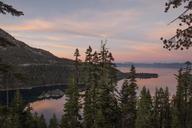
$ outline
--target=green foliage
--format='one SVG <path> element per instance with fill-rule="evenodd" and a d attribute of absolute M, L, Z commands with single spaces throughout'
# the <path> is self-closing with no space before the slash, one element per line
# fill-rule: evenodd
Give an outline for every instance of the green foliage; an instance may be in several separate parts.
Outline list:
<path fill-rule="evenodd" d="M 177 124 L 178 124 L 178 128 L 185 128 L 192 127 L 192 113 L 191 109 L 192 101 L 192 82 L 191 67 L 191 63 L 187 62 L 186 65 L 187 66 L 183 69 L 180 69 L 178 75 L 176 76 L 177 78 L 178 83 L 177 88 L 176 97 L 175 95 L 174 105 L 175 117 L 177 120 L 178 121 L 174 123 Z"/>
<path fill-rule="evenodd" d="M 142 90 L 141 91 L 139 100 L 138 98 L 137 111 L 137 115 L 136 124 L 136 128 L 152 128 L 152 109 L 153 111 L 152 100 L 151 95 L 149 91 L 150 90 L 147 90 L 144 86 Z"/>
<path fill-rule="evenodd" d="M 48 127 L 51 128 L 192 128 L 192 84 L 191 63 L 187 62 L 185 68 L 181 69 L 176 77 L 178 82 L 176 95 L 170 100 L 169 92 L 168 88 L 165 89 L 161 88 L 157 89 L 152 100 L 149 90 L 144 87 L 141 91 L 138 99 L 137 96 L 136 69 L 132 65 L 129 76 L 129 79 L 124 80 L 122 87 L 121 92 L 117 92 L 116 88 L 117 82 L 114 67 L 112 54 L 108 50 L 104 44 L 102 44 L 101 51 L 97 52 L 98 51 L 93 52 L 91 47 L 87 48 L 85 63 L 83 64 L 84 70 L 85 93 L 83 96 L 84 102 L 80 103 L 80 94 L 78 88 L 79 80 L 79 67 L 81 64 L 79 57 L 80 56 L 78 48 L 75 53 L 75 69 L 69 83 L 70 83 L 66 91 L 66 102 L 64 108 L 64 113 L 60 123 L 54 114 L 49 123 Z M 8 107 L 0 106 L 0 118 L 1 128 L 47 128 L 44 116 L 30 113 L 32 108 L 23 101 L 19 91 L 17 91 L 13 102 Z M 81 106 L 83 106 L 83 110 L 82 115 L 80 115 Z"/>
<path fill-rule="evenodd" d="M 96 70 L 94 70 L 96 66 L 97 65 L 93 65 L 93 58 L 94 56 L 97 57 L 97 54 L 93 55 L 92 50 L 93 49 L 89 46 L 85 53 L 86 54 L 85 61 L 85 71 L 84 69 L 85 74 L 85 78 L 84 80 L 86 84 L 86 86 L 84 98 L 85 101 L 84 106 L 84 122 L 83 126 L 86 128 L 95 127 L 96 112 L 95 113 L 96 107 L 95 96 L 96 90 L 96 86 L 97 79 L 95 79 L 97 76 L 96 72 L 98 71 Z M 97 63 L 97 60 L 95 60 L 95 63 Z"/>
<path fill-rule="evenodd" d="M 30 119 L 31 124 L 29 125 L 28 126 L 28 127 L 33 128 L 47 128 L 47 125 L 45 121 L 44 116 L 42 115 L 39 116 L 38 113 L 35 113 L 32 117 L 32 122 Z"/>
<path fill-rule="evenodd" d="M 154 102 L 153 119 L 153 126 L 159 128 L 170 128 L 171 126 L 171 110 L 169 100 L 169 92 L 167 87 L 165 90 L 162 88 L 159 89 L 156 89 L 156 90 L 154 98 Z"/>
<path fill-rule="evenodd" d="M 85 65 L 85 76 L 86 74 L 85 81 L 86 85 L 84 109 L 84 127 L 89 128 L 104 127 L 108 128 L 113 127 L 117 127 L 119 124 L 119 119 L 118 121 L 120 111 L 118 105 L 117 100 L 114 93 L 115 92 L 116 80 L 115 78 L 116 74 L 112 70 L 113 66 L 112 61 L 114 60 L 111 53 L 107 49 L 105 44 L 103 44 L 102 43 L 100 52 L 94 51 L 96 52 L 92 52 L 92 48 L 89 46 L 90 47 L 86 50 Z"/>
<path fill-rule="evenodd" d="M 80 124 L 81 117 L 79 113 L 79 111 L 81 107 L 79 101 L 79 92 L 78 88 L 79 78 L 79 67 L 80 59 L 78 57 L 80 56 L 79 51 L 77 48 L 74 54 L 75 58 L 75 77 L 73 76 L 71 77 L 69 86 L 66 91 L 66 98 L 67 96 L 66 102 L 64 106 L 64 115 L 62 116 L 61 127 L 64 128 L 77 128 L 81 127 L 81 122 Z"/>
<path fill-rule="evenodd" d="M 80 127 L 80 123 L 81 117 L 79 113 L 80 106 L 79 99 L 79 93 L 77 84 L 75 84 L 75 81 L 73 77 L 72 76 L 70 84 L 66 92 L 66 98 L 67 96 L 66 102 L 64 106 L 64 115 L 62 117 L 61 127 L 64 128 L 78 128 Z"/>
<path fill-rule="evenodd" d="M 58 128 L 59 124 L 58 126 L 58 122 L 55 114 L 52 115 L 54 116 L 50 119 L 48 128 Z"/>
<path fill-rule="evenodd" d="M 12 103 L 8 108 L 8 106 L 6 107 L 1 107 L 1 112 L 0 112 L 1 114 L 2 112 L 3 116 L 0 114 L 0 119 L 2 120 L 1 127 L 2 128 L 26 128 L 26 127 L 30 128 L 34 128 L 33 121 L 33 117 L 31 113 L 31 107 L 27 105 L 27 107 L 24 103 L 20 94 L 18 90 L 17 91 L 15 95 L 15 97 Z"/>
<path fill-rule="evenodd" d="M 121 103 L 122 119 L 122 128 L 125 128 L 130 127 L 135 128 L 136 114 L 136 105 L 137 99 L 136 94 L 137 86 L 135 77 L 136 71 L 134 66 L 131 66 L 131 72 L 130 81 L 126 80 L 124 82 L 122 86 L 121 95 Z"/>

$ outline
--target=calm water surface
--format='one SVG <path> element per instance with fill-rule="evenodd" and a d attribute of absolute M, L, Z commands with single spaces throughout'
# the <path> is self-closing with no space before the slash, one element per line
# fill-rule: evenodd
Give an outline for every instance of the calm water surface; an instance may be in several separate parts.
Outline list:
<path fill-rule="evenodd" d="M 137 72 L 152 73 L 157 73 L 159 74 L 159 78 L 143 79 L 137 79 L 137 83 L 139 87 L 138 91 L 140 91 L 143 86 L 145 86 L 150 89 L 151 93 L 154 94 L 156 88 L 160 87 L 164 87 L 168 86 L 171 94 L 174 94 L 176 90 L 176 80 L 174 74 L 177 74 L 178 69 L 160 68 L 136 68 Z M 32 107 L 34 112 L 37 112 L 43 114 L 46 118 L 47 122 L 53 114 L 54 112 L 58 118 L 59 119 L 60 119 L 63 113 L 63 111 L 65 100 L 65 96 L 64 96 L 61 98 L 56 100 L 54 99 L 50 99 L 38 101 L 36 101 L 32 103 L 31 104 Z M 123 72 L 128 72 L 130 69 L 127 67 L 119 67 L 117 68 Z M 123 80 L 122 80 L 118 82 L 118 87 L 116 87 L 120 90 Z"/>

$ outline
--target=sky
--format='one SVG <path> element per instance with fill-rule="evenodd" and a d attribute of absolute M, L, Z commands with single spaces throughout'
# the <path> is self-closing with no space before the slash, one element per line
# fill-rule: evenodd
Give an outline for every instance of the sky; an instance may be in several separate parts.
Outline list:
<path fill-rule="evenodd" d="M 24 16 L 18 17 L 13 17 L 10 15 L 0 15 L 0 27 L 14 36 L 15 38 L 24 42 L 31 46 L 47 50 L 59 57 L 66 58 L 73 58 L 74 49 L 79 48 L 83 59 L 86 48 L 90 45 L 95 49 L 100 49 L 101 40 L 107 40 L 107 47 L 112 52 L 116 62 L 143 62 L 147 63 L 160 62 L 183 62 L 192 60 L 192 54 L 191 49 L 184 51 L 169 51 L 163 48 L 163 44 L 160 39 L 162 37 L 168 38 L 174 35 L 175 31 L 178 26 L 177 22 L 170 25 L 167 24 L 183 11 L 181 7 L 177 10 L 172 10 L 168 13 L 164 13 L 164 5 L 167 0 L 3 0 L 5 3 L 13 5 L 16 9 L 24 11 Z"/>

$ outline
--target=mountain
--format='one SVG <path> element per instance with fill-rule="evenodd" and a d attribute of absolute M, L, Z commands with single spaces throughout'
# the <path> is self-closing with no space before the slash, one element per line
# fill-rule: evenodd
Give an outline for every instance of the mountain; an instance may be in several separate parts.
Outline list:
<path fill-rule="evenodd" d="M 49 52 L 44 50 L 31 47 L 23 42 L 16 39 L 8 33 L 1 29 L 0 30 L 0 90 L 8 89 L 27 88 L 51 86 L 56 85 L 60 85 L 65 86 L 67 85 L 69 80 L 69 76 L 73 73 L 75 69 L 74 68 L 73 61 L 69 59 L 56 57 L 56 56 Z M 137 73 L 136 77 L 141 78 L 146 78 L 157 77 L 157 74 L 141 73 Z M 123 73 L 118 70 L 113 68 L 112 70 L 114 70 L 117 74 L 117 78 L 120 79 L 131 76 L 128 74 L 130 73 Z M 7 67 L 7 64 L 10 69 L 8 71 L 10 72 L 2 71 L 2 65 L 3 65 Z M 83 77 L 84 64 L 82 62 L 80 69 L 81 76 Z"/>
<path fill-rule="evenodd" d="M 59 58 L 49 52 L 44 50 L 31 47 L 23 42 L 16 39 L 8 33 L 1 29 L 0 30 L 0 62 L 3 64 L 7 65 L 11 65 L 12 69 L 11 68 L 11 73 L 2 75 L 2 73 L 0 70 L 0 89 L 3 89 L 7 87 L 10 89 L 17 88 L 22 88 L 46 85 L 65 83 L 67 83 L 69 74 L 73 71 L 73 61 L 69 59 L 63 58 Z M 15 74 L 20 74 L 22 77 L 23 75 L 22 80 L 20 79 L 15 78 Z M 5 76 L 8 75 L 7 77 Z"/>
<path fill-rule="evenodd" d="M 30 64 L 55 64 L 62 63 L 66 64 L 67 63 L 71 63 L 72 61 L 68 59 L 60 58 L 59 58 L 55 56 L 51 53 L 47 51 L 41 49 L 33 48 L 22 42 L 16 39 L 12 36 L 6 32 L 4 30 L 0 29 L 0 57 L 4 63 L 11 64 L 21 65 L 21 64 L 25 65 Z"/>

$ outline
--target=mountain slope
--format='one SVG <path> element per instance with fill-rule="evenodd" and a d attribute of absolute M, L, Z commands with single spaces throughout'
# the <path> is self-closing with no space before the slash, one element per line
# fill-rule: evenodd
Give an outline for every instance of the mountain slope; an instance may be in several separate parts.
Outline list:
<path fill-rule="evenodd" d="M 34 48 L 29 46 L 23 42 L 16 39 L 12 36 L 6 32 L 4 30 L 0 29 L 0 63 L 6 64 L 7 65 L 11 65 L 12 69 L 11 72 L 7 74 L 0 71 L 0 89 L 4 89 L 8 87 L 10 89 L 18 88 L 22 88 L 47 85 L 50 84 L 67 83 L 68 81 L 68 77 L 69 73 L 71 73 L 73 69 L 73 61 L 69 59 L 61 58 L 56 57 L 56 56 L 49 52 L 41 49 Z M 22 74 L 25 78 L 21 80 L 17 80 L 14 76 L 14 74 Z"/>
<path fill-rule="evenodd" d="M 62 63 L 69 63 L 73 61 L 70 61 L 72 60 L 59 58 L 55 56 L 51 53 L 47 51 L 41 49 L 33 48 L 22 42 L 17 40 L 12 36 L 6 32 L 1 29 L 0 30 L 0 57 L 4 63 L 15 64 L 45 64 Z"/>
<path fill-rule="evenodd" d="M 8 89 L 25 88 L 37 87 L 41 86 L 62 85 L 67 85 L 69 80 L 69 76 L 74 73 L 74 68 L 73 61 L 69 59 L 61 58 L 59 58 L 55 56 L 51 53 L 47 51 L 44 50 L 31 47 L 24 43 L 16 39 L 12 36 L 6 32 L 4 30 L 0 29 L 0 66 L 3 65 L 9 65 L 12 69 L 9 73 L 0 71 L 0 90 Z M 117 78 L 120 79 L 127 77 L 129 77 L 129 73 L 123 73 L 116 69 L 114 69 L 117 74 Z M 155 74 L 144 74 L 138 73 L 137 76 L 139 78 L 146 78 L 157 77 L 157 75 Z M 82 77 L 83 77 L 84 68 L 83 67 L 83 62 L 80 68 L 80 72 Z M 19 75 L 22 79 L 16 79 L 15 74 Z"/>

